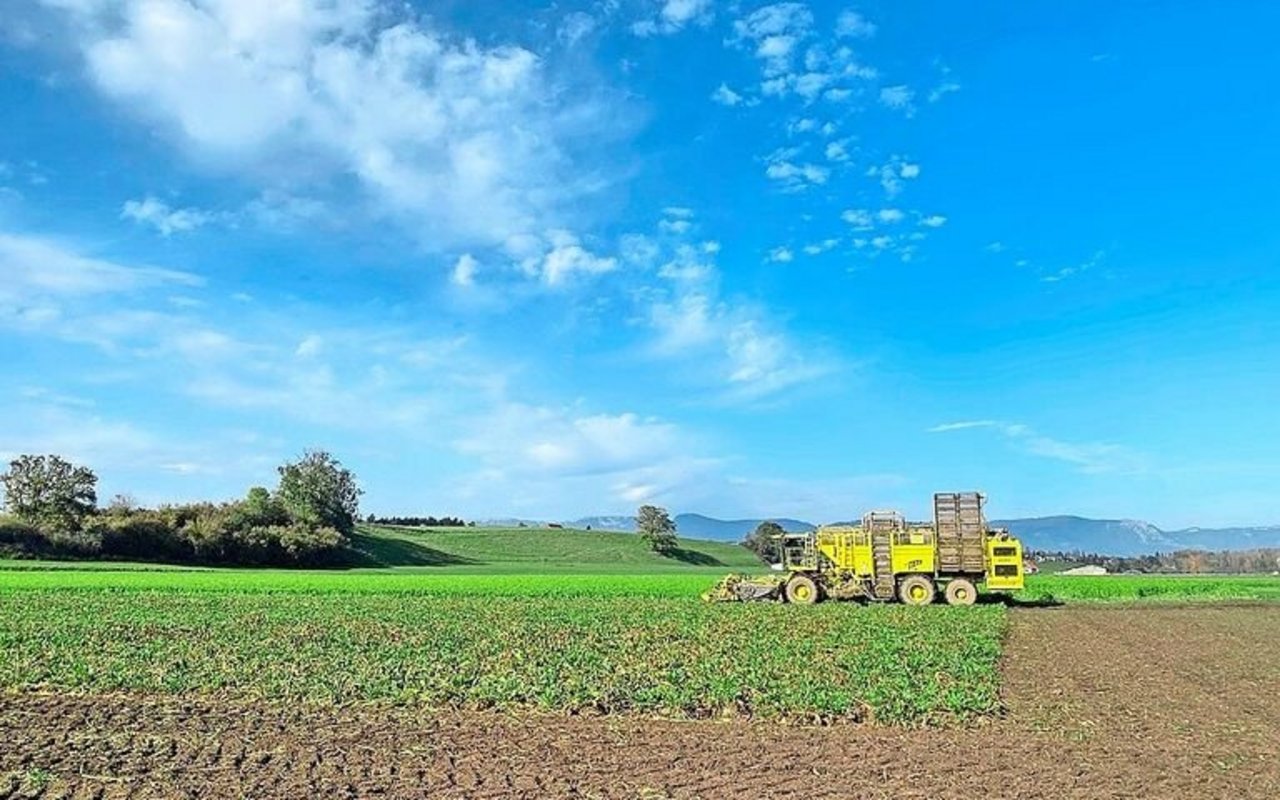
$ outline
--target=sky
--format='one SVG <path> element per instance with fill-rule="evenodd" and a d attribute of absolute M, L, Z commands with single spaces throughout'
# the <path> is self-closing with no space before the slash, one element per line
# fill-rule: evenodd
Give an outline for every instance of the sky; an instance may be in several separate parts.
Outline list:
<path fill-rule="evenodd" d="M 238 497 L 308 448 L 328 448 L 360 478 L 363 512 L 555 519 L 633 511 L 641 502 L 721 516 L 792 516 L 821 523 L 888 506 L 924 518 L 932 491 L 981 489 L 993 518 L 1063 513 L 1147 520 L 1163 527 L 1280 523 L 1280 91 L 1274 42 L 1280 8 L 1263 2 L 775 3 L 668 0 L 397 2 L 373 0 L 8 0 L 0 37 L 0 454 L 55 452 L 96 469 L 102 500 L 121 492 L 147 503 Z"/>

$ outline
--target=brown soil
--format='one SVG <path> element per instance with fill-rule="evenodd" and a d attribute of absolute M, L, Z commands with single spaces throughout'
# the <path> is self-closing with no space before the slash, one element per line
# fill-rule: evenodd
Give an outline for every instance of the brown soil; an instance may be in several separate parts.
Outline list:
<path fill-rule="evenodd" d="M 1280 606 L 1251 607 L 1030 609 L 1016 611 L 1005 664 L 1007 718 L 971 728 L 920 730 L 862 727 L 792 728 L 749 722 L 678 722 L 623 718 L 577 718 L 354 708 L 303 708 L 176 698 L 81 697 L 31 694 L 0 697 L 0 797 L 281 797 L 431 797 L 732 798 L 736 800 L 801 797 L 920 798 L 1275 798 L 1280 789 Z"/>

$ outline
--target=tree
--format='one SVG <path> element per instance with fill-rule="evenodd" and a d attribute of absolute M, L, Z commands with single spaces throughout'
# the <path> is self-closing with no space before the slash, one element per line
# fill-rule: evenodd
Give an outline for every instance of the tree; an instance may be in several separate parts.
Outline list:
<path fill-rule="evenodd" d="M 347 536 L 353 533 L 358 510 L 358 499 L 362 491 L 357 485 L 354 475 L 326 450 L 307 451 L 299 461 L 285 464 L 278 468 L 280 479 L 276 497 L 292 519 L 312 526 L 328 526 Z"/>
<path fill-rule="evenodd" d="M 784 534 L 784 529 L 776 522 L 769 520 L 760 523 L 751 534 L 747 536 L 742 545 L 753 552 L 766 563 L 773 563 L 777 561 L 780 555 L 778 542 L 776 538 Z"/>
<path fill-rule="evenodd" d="M 646 542 L 653 551 L 666 555 L 677 547 L 676 526 L 666 509 L 650 505 L 644 505 L 639 508 L 637 515 L 637 530 L 641 539 Z"/>
<path fill-rule="evenodd" d="M 96 507 L 96 476 L 88 467 L 76 466 L 56 455 L 41 456 L 22 455 L 10 462 L 9 470 L 0 477 L 5 489 L 6 505 L 11 512 L 25 521 L 58 531 L 76 531 Z"/>

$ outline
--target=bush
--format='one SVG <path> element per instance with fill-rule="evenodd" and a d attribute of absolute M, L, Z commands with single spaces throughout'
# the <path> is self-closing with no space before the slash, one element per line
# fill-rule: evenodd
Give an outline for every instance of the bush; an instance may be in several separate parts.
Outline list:
<path fill-rule="evenodd" d="M 36 526 L 12 515 L 0 515 L 0 554 L 11 557 L 28 557 L 41 554 L 48 549 L 48 542 Z"/>

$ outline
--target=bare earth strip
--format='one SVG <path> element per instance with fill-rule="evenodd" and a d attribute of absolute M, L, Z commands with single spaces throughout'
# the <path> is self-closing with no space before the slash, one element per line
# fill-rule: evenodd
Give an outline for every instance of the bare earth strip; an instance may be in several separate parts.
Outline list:
<path fill-rule="evenodd" d="M 792 797 L 941 798 L 1269 798 L 1280 797 L 1280 605 L 1248 607 L 1093 607 L 1016 610 L 1005 662 L 1007 719 L 968 729 L 916 730 L 865 727 L 793 728 L 745 722 L 670 722 L 628 718 L 576 718 L 369 708 L 299 708 L 178 698 L 100 698 L 29 694 L 0 697 L 0 797 L 380 797 L 787 798 Z"/>

